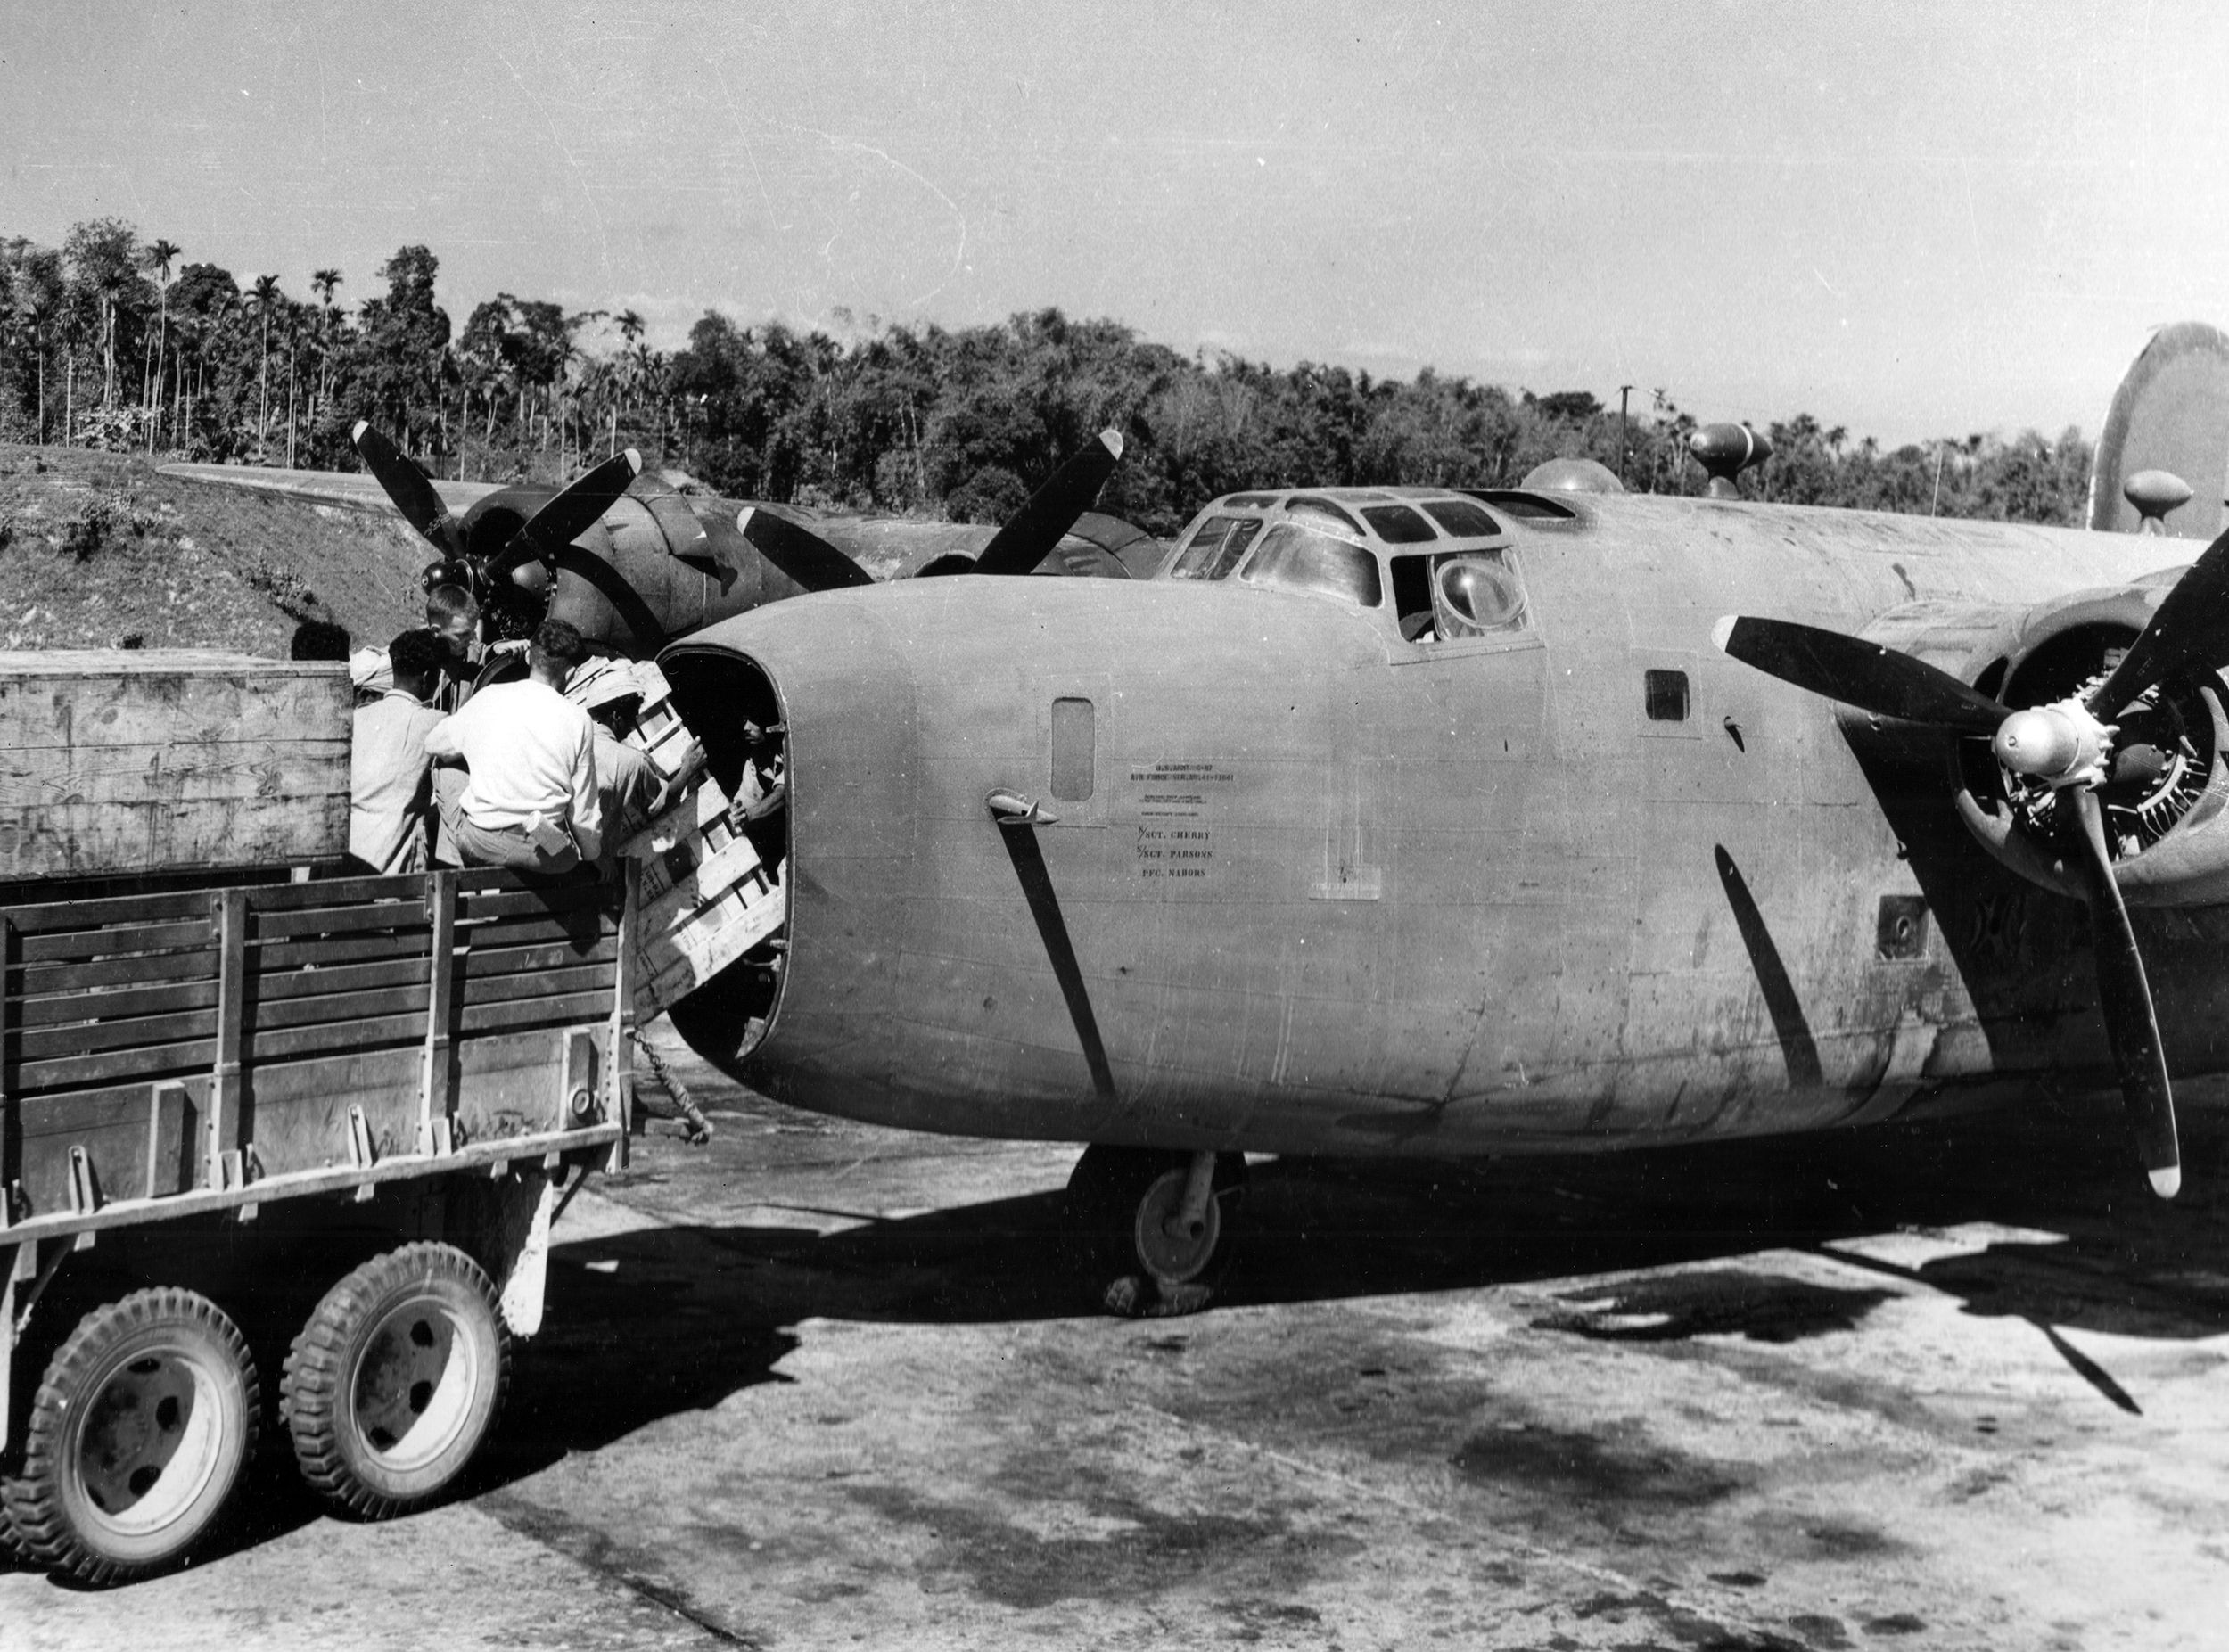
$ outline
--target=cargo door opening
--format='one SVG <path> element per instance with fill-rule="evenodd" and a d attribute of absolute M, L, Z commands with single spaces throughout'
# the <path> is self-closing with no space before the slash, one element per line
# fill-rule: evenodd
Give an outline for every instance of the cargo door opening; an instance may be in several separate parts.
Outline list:
<path fill-rule="evenodd" d="M 778 1011 L 789 939 L 791 847 L 786 718 L 773 682 L 754 662 L 728 651 L 677 653 L 662 661 L 675 725 L 703 752 L 703 777 L 641 836 L 637 860 L 640 883 L 637 1012 L 665 1012 L 690 1049 L 731 1077 L 768 1033 Z"/>

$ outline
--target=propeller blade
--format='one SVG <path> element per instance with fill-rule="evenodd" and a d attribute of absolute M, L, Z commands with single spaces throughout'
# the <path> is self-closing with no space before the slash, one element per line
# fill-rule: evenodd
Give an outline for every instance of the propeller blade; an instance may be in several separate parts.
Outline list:
<path fill-rule="evenodd" d="M 998 576 L 1031 573 L 1093 502 L 1123 455 L 1123 438 L 1110 428 L 1065 463 L 999 530 L 976 558 L 974 571 Z"/>
<path fill-rule="evenodd" d="M 486 576 L 491 581 L 504 577 L 514 567 L 531 557 L 550 565 L 559 551 L 594 524 L 627 489 L 641 469 L 639 452 L 630 448 L 593 467 L 545 503 L 491 560 Z"/>
<path fill-rule="evenodd" d="M 835 546 L 806 528 L 758 507 L 745 507 L 737 516 L 737 526 L 745 539 L 783 574 L 809 591 L 868 586 L 875 581 L 859 564 Z"/>
<path fill-rule="evenodd" d="M 405 519 L 444 555 L 453 559 L 462 554 L 456 522 L 420 467 L 366 421 L 358 421 L 353 428 L 351 439 L 362 459 Z"/>
<path fill-rule="evenodd" d="M 1979 735 L 1992 735 L 2011 711 L 1946 673 L 1914 657 L 1856 637 L 1795 622 L 1729 615 L 1714 628 L 1714 643 L 1730 656 L 1799 687 L 1876 714 Z"/>
<path fill-rule="evenodd" d="M 2100 802 L 2092 786 L 2068 787 L 2081 829 L 2102 1014 L 2141 1158 L 2155 1193 L 2173 1198 L 2180 1187 L 2179 1151 L 2169 1079 L 2165 1064 L 2152 997 L 2126 907 L 2112 873 Z"/>
<path fill-rule="evenodd" d="M 2145 628 L 2105 681 L 2085 701 L 2093 714 L 2108 720 L 2151 686 L 2184 665 L 2213 666 L 2229 649 L 2229 531 L 2222 533 L 2168 592 Z"/>

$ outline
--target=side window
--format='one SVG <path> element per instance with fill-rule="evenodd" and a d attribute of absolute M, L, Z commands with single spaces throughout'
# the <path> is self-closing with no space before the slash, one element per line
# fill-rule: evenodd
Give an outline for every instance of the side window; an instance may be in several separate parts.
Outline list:
<path fill-rule="evenodd" d="M 1661 722 L 1684 721 L 1689 714 L 1690 701 L 1688 678 L 1684 671 L 1674 670 L 1648 669 L 1644 672 L 1644 710 L 1648 720 Z"/>
<path fill-rule="evenodd" d="M 1287 589 L 1325 595 L 1358 606 L 1377 607 L 1383 598 L 1377 558 L 1366 549 L 1291 522 L 1279 523 L 1264 537 L 1260 549 L 1239 575 L 1244 581 Z"/>
<path fill-rule="evenodd" d="M 1094 790 L 1095 765 L 1095 707 L 1089 698 L 1064 697 L 1053 701 L 1051 722 L 1051 768 L 1049 790 L 1055 800 L 1071 801 L 1089 800 Z"/>
<path fill-rule="evenodd" d="M 1257 517 L 1213 517 L 1203 522 L 1170 571 L 1171 579 L 1218 579 L 1227 577 L 1260 531 L 1263 520 Z"/>
<path fill-rule="evenodd" d="M 1411 555 L 1392 558 L 1392 575 L 1401 633 L 1407 640 L 1424 643 L 1518 633 L 1528 628 L 1529 606 L 1518 572 L 1506 550 L 1498 548 L 1451 553 Z"/>

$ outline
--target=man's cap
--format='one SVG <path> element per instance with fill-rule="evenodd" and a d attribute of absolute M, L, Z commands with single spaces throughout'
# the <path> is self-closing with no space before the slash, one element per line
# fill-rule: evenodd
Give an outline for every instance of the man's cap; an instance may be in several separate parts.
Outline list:
<path fill-rule="evenodd" d="M 598 657 L 585 662 L 572 672 L 564 691 L 567 698 L 590 711 L 624 699 L 642 697 L 642 688 L 630 664 L 624 661 Z"/>
<path fill-rule="evenodd" d="M 369 692 L 382 693 L 395 686 L 391 659 L 387 649 L 367 647 L 357 651 L 348 658 L 351 682 L 357 689 Z"/>

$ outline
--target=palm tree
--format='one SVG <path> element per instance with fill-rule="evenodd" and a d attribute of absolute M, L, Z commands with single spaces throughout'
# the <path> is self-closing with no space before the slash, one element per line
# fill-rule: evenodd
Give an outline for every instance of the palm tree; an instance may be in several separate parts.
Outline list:
<path fill-rule="evenodd" d="M 119 300 L 130 278 L 128 268 L 112 266 L 101 271 L 97 282 L 97 288 L 102 308 L 102 340 L 103 367 L 103 404 L 104 410 L 113 408 L 115 398 L 115 344 Z"/>
<path fill-rule="evenodd" d="M 261 320 L 261 335 L 259 381 L 259 416 L 258 437 L 259 447 L 267 437 L 267 399 L 268 333 L 272 310 L 281 299 L 276 275 L 266 274 L 258 276 L 249 295 L 257 307 Z"/>
<path fill-rule="evenodd" d="M 638 341 L 646 330 L 646 323 L 637 312 L 627 308 L 615 318 L 622 340 L 618 382 L 620 398 L 630 403 L 637 375 Z"/>
<path fill-rule="evenodd" d="M 50 295 L 42 294 L 32 297 L 28 308 L 37 360 L 38 432 L 37 440 L 42 445 L 46 440 L 46 369 L 48 349 L 48 329 L 55 309 L 55 300 Z"/>
<path fill-rule="evenodd" d="M 158 341 L 152 385 L 147 399 L 150 412 L 149 452 L 153 451 L 160 423 L 161 390 L 167 348 L 167 297 L 171 277 L 171 265 L 183 251 L 177 244 L 159 237 L 148 245 L 144 254 L 146 263 L 157 276 L 160 296 L 160 315 Z"/>
<path fill-rule="evenodd" d="M 322 314 L 316 335 L 318 348 L 318 382 L 313 417 L 323 408 L 327 392 L 327 363 L 336 324 L 334 310 L 334 292 L 343 282 L 342 273 L 335 268 L 321 268 L 312 273 L 311 284 L 322 302 Z"/>

